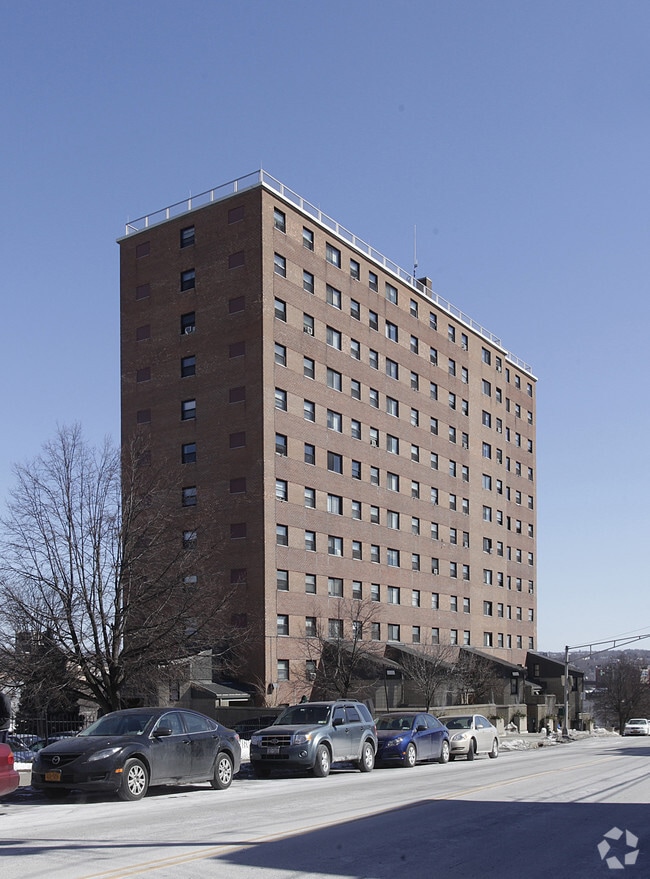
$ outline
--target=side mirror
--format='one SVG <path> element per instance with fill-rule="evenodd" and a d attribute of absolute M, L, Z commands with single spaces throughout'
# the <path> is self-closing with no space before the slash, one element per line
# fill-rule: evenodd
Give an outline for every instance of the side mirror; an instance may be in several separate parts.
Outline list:
<path fill-rule="evenodd" d="M 344 718 L 340 717 L 334 718 L 332 725 L 336 727 L 344 724 Z"/>
<path fill-rule="evenodd" d="M 153 734 L 154 738 L 172 736 L 172 729 L 165 727 L 159 727 L 154 730 Z"/>
<path fill-rule="evenodd" d="M 419 724 L 416 729 L 416 733 L 417 732 L 425 731 L 427 729 L 426 725 L 422 724 Z"/>

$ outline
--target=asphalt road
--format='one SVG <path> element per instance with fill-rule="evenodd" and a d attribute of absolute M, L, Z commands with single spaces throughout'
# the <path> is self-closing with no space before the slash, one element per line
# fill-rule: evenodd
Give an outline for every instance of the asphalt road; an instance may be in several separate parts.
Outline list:
<path fill-rule="evenodd" d="M 499 758 L 419 766 L 414 769 L 382 769 L 365 775 L 349 770 L 334 771 L 327 780 L 307 777 L 275 777 L 268 780 L 236 779 L 229 791 L 217 792 L 206 786 L 154 790 L 141 802 L 126 803 L 102 796 L 73 796 L 63 802 L 50 802 L 25 788 L 0 802 L 0 876 L 5 879 L 113 879 L 144 876 L 154 879 L 253 879 L 296 879 L 304 877 L 347 879 L 397 879 L 446 876 L 562 879 L 619 875 L 650 877 L 650 740 L 612 737 L 589 739 L 531 751 L 502 753 Z"/>

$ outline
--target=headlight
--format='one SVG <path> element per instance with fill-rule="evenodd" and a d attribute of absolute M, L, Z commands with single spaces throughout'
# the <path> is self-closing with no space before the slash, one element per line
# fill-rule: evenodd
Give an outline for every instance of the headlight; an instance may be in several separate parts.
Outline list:
<path fill-rule="evenodd" d="M 451 737 L 451 741 L 461 741 L 465 740 L 468 736 L 468 734 L 463 732 L 462 733 L 458 733 L 456 734 Z"/>
<path fill-rule="evenodd" d="M 88 757 L 88 762 L 95 761 L 105 759 L 113 756 L 121 751 L 123 749 L 120 747 L 111 747 L 96 752 L 92 754 Z"/>
<path fill-rule="evenodd" d="M 405 737 L 403 736 L 399 736 L 394 738 L 389 741 L 389 746 L 396 746 L 402 743 Z"/>
<path fill-rule="evenodd" d="M 263 738 L 259 735 L 252 735 L 250 741 L 252 745 L 260 746 L 261 742 L 261 738 Z"/>
<path fill-rule="evenodd" d="M 312 734 L 308 733 L 304 734 L 299 733 L 295 734 L 293 740 L 294 744 L 304 744 L 308 743 L 311 739 Z"/>

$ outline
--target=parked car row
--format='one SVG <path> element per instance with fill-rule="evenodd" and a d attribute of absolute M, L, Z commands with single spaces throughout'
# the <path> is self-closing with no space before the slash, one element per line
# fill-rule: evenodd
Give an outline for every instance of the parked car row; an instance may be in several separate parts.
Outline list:
<path fill-rule="evenodd" d="M 75 736 L 64 736 L 32 752 L 32 787 L 50 797 L 62 797 L 72 790 L 114 792 L 122 800 L 140 800 L 153 785 L 210 783 L 214 789 L 228 789 L 242 762 L 239 734 L 198 712 L 174 708 L 136 708 L 109 713 Z M 498 730 L 483 716 L 470 714 L 439 719 L 428 713 L 411 711 L 383 715 L 374 720 L 365 704 L 352 699 L 321 702 L 306 702 L 286 708 L 271 725 L 251 734 L 250 759 L 253 774 L 266 779 L 274 769 L 306 769 L 318 777 L 327 777 L 333 763 L 353 764 L 362 772 L 369 772 L 377 765 L 415 766 L 417 762 L 434 761 L 444 764 L 460 755 L 470 760 L 482 752 L 493 758 L 498 756 Z M 0 778 L 6 758 L 8 780 L 8 792 L 14 780 L 12 773 L 15 755 L 9 746 L 0 751 Z"/>

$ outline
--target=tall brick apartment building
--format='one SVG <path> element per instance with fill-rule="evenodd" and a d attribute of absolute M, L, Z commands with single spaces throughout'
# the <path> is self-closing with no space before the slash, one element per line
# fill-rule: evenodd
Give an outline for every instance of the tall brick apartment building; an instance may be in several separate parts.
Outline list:
<path fill-rule="evenodd" d="M 349 609 L 359 600 L 377 607 L 361 636 L 385 644 L 468 644 L 519 665 L 536 645 L 536 558 L 535 379 L 529 366 L 507 351 L 499 340 L 432 291 L 429 279 L 417 280 L 263 171 L 129 224 L 121 240 L 122 441 L 138 430 L 148 434 L 153 462 L 181 486 L 175 512 L 179 542 L 218 545 L 222 564 L 213 573 L 214 587 L 235 593 L 239 623 L 249 627 L 250 660 L 241 677 L 286 702 L 305 692 L 306 643 L 317 631 L 351 638 Z"/>

